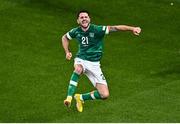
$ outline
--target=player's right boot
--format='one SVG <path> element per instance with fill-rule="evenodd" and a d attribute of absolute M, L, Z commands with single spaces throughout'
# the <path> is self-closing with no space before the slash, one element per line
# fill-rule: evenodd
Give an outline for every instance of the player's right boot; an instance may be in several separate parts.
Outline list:
<path fill-rule="evenodd" d="M 70 107 L 71 106 L 72 96 L 66 96 L 68 97 L 64 100 L 64 104 L 66 107 Z"/>
<path fill-rule="evenodd" d="M 80 99 L 80 94 L 75 94 L 74 99 L 75 97 L 76 102 L 76 106 L 78 111 L 81 112 L 83 111 L 83 105 L 84 101 Z"/>

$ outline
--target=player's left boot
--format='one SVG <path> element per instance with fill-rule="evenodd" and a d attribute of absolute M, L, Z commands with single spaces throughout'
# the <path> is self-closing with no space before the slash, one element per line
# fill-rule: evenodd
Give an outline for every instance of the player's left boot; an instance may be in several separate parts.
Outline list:
<path fill-rule="evenodd" d="M 75 94 L 74 99 L 75 97 L 76 102 L 76 106 L 78 111 L 81 112 L 83 111 L 83 103 L 85 102 L 80 99 L 80 94 Z"/>
<path fill-rule="evenodd" d="M 71 106 L 72 96 L 68 96 L 64 101 L 64 105 L 68 107 L 70 107 Z"/>

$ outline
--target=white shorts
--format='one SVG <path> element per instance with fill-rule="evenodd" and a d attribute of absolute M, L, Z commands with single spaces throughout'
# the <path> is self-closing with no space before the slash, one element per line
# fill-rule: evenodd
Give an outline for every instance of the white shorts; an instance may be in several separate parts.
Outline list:
<path fill-rule="evenodd" d="M 96 83 L 98 83 L 102 84 L 107 85 L 106 79 L 105 78 L 101 70 L 100 66 L 100 62 L 93 62 L 85 60 L 83 60 L 79 58 L 75 58 L 74 63 L 74 64 L 78 64 L 82 65 L 84 74 L 87 76 L 93 85 L 95 87 L 96 87 Z"/>

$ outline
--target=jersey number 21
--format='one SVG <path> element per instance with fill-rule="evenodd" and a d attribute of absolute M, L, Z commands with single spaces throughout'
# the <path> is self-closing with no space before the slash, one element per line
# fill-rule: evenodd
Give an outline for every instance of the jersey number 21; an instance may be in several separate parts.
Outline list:
<path fill-rule="evenodd" d="M 82 37 L 82 44 L 84 45 L 88 45 L 88 37 Z"/>

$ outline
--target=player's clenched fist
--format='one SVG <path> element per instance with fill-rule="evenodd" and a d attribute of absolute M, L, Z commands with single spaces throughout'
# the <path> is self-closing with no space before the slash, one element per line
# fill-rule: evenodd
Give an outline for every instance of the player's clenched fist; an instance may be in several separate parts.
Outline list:
<path fill-rule="evenodd" d="M 134 27 L 133 30 L 133 32 L 135 35 L 139 35 L 141 31 L 141 28 L 139 27 Z"/>
<path fill-rule="evenodd" d="M 71 52 L 67 52 L 66 55 L 66 59 L 69 60 L 72 58 L 72 53 Z"/>

